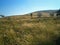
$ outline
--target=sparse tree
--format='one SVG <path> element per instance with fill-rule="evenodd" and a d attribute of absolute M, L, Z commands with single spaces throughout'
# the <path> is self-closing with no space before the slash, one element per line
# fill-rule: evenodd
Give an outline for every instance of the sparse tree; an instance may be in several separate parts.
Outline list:
<path fill-rule="evenodd" d="M 40 22 L 40 18 L 42 14 L 40 13 L 37 14 L 38 17 L 37 17 Z"/>
<path fill-rule="evenodd" d="M 30 15 L 32 20 L 32 16 L 33 14 L 31 13 Z"/>
<path fill-rule="evenodd" d="M 60 8 L 56 13 L 57 19 L 59 19 L 60 21 Z"/>
<path fill-rule="evenodd" d="M 60 16 L 60 9 L 55 13 L 57 13 L 56 16 Z"/>
<path fill-rule="evenodd" d="M 4 15 L 0 15 L 2 17 L 6 17 Z"/>
<path fill-rule="evenodd" d="M 50 13 L 50 16 L 53 17 L 54 15 L 54 13 Z"/>
<path fill-rule="evenodd" d="M 39 19 L 41 17 L 41 13 L 40 13 L 37 14 Z"/>

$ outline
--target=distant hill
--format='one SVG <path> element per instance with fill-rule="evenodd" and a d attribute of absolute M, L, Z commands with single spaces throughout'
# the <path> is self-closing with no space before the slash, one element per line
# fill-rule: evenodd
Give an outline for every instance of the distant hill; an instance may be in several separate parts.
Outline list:
<path fill-rule="evenodd" d="M 52 13 L 56 13 L 57 10 L 41 10 L 43 11 L 38 11 L 36 12 L 41 12 Z"/>
<path fill-rule="evenodd" d="M 32 18 L 32 20 L 30 15 L 26 16 L 27 15 L 24 15 L 20 16 L 13 16 L 2 18 L 0 18 L 0 45 L 55 45 L 55 43 L 57 39 L 59 43 L 60 40 L 59 41 L 60 34 L 60 19 L 58 20 L 52 17 L 50 18 L 40 18 L 40 20 L 37 18 Z M 58 45 L 58 43 L 56 44 L 57 45 Z M 33 17 L 34 17 L 34 16 L 33 15 Z"/>
<path fill-rule="evenodd" d="M 35 15 L 35 17 L 41 13 L 42 17 L 50 17 L 51 16 L 50 13 L 54 13 L 52 14 L 56 15 L 56 11 L 59 11 L 57 10 L 43 10 L 41 11 L 37 11 L 29 13 L 23 15 L 19 15 L 9 16 L 7 17 L 15 17 L 26 18 L 28 15 L 28 17 L 32 14 L 34 18 Z M 0 17 L 1 17 L 1 16 L 0 15 Z"/>
<path fill-rule="evenodd" d="M 43 11 L 38 11 L 32 12 L 33 17 L 34 16 L 39 15 L 41 13 L 42 16 L 45 17 L 50 17 L 51 15 L 49 14 L 54 13 L 52 14 L 56 15 L 56 12 L 59 10 L 41 10 Z M 30 14 L 26 14 L 29 15 L 32 13 L 28 13 Z"/>
<path fill-rule="evenodd" d="M 48 9 L 47 11 L 45 10 L 45 11 L 36 11 L 36 12 L 32 12 L 33 16 L 32 16 L 33 18 L 31 18 L 30 14 L 18 15 L 17 16 L 2 17 L 2 18 L 0 18 L 0 45 L 58 45 L 60 43 L 60 17 L 59 20 L 57 18 L 50 17 L 50 18 L 45 18 L 44 17 L 39 19 L 39 18 L 34 18 L 37 17 L 37 13 L 41 12 L 43 16 L 49 16 L 49 13 L 51 13 L 51 12 L 55 12 L 55 11 L 49 11 Z M 48 13 L 48 12 L 50 12 Z M 58 42 L 58 43 L 57 43 Z"/>

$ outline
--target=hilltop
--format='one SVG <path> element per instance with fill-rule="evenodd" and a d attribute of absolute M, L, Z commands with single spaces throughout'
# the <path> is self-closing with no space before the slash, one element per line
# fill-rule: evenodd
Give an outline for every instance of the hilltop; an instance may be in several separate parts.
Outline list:
<path fill-rule="evenodd" d="M 32 13 L 33 18 L 35 17 L 39 17 L 37 16 L 41 14 L 41 17 L 51 17 L 52 15 L 50 14 L 53 14 L 53 16 L 56 16 L 56 12 L 59 10 L 44 10 L 40 11 L 37 11 L 30 13 L 22 15 L 21 14 L 22 17 L 29 16 L 27 17 L 31 16 Z M 19 15 L 18 14 L 18 16 L 19 16 Z"/>

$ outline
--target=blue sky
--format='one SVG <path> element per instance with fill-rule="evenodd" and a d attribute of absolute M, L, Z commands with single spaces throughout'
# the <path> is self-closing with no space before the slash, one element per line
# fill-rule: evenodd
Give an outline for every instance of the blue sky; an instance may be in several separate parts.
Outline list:
<path fill-rule="evenodd" d="M 1 14 L 8 16 L 13 15 L 17 15 L 21 14 L 19 15 L 24 14 L 36 11 L 45 10 L 50 10 L 51 8 L 51 10 L 55 9 L 59 9 L 60 7 L 60 0 L 0 0 L 0 14 Z"/>

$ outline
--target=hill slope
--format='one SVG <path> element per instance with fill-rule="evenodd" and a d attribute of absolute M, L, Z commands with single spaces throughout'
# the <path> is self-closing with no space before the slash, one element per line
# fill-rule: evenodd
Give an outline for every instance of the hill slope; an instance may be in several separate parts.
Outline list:
<path fill-rule="evenodd" d="M 0 18 L 0 45 L 55 45 L 56 43 L 57 38 L 60 37 L 60 18 L 59 20 L 51 17 L 49 18 L 40 18 L 40 20 L 37 18 L 33 18 L 32 20 L 30 16 L 15 16 L 11 17 L 13 16 L 10 17 Z"/>
<path fill-rule="evenodd" d="M 55 17 L 56 16 L 56 12 L 59 10 L 45 10 L 41 11 L 37 11 L 30 13 L 24 15 L 31 15 L 32 13 L 33 17 L 35 16 L 36 17 L 39 15 L 41 15 L 41 17 L 51 17 L 53 15 L 51 15 L 52 13 Z"/>

